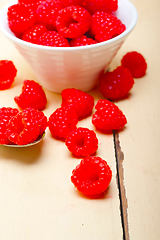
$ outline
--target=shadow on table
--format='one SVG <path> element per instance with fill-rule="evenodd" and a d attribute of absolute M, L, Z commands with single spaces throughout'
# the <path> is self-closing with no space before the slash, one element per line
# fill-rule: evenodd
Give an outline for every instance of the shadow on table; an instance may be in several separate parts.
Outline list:
<path fill-rule="evenodd" d="M 2 159 L 11 160 L 15 160 L 20 162 L 24 164 L 32 164 L 38 161 L 42 150 L 43 144 L 44 144 L 43 141 L 36 145 L 28 147 L 20 148 L 14 148 L 8 147 L 1 145 L 0 146 L 0 160 Z"/>

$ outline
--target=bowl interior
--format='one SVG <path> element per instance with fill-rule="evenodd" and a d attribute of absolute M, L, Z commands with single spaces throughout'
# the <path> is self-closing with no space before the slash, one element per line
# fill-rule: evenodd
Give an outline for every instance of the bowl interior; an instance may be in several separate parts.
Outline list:
<path fill-rule="evenodd" d="M 95 45 L 93 45 L 78 47 L 67 48 L 63 47 L 59 48 L 60 47 L 51 47 L 41 46 L 34 44 L 29 43 L 21 40 L 16 37 L 15 36 L 11 31 L 8 26 L 7 17 L 7 11 L 8 7 L 12 5 L 17 3 L 17 1 L 16 0 L 12 0 L 12 1 L 5 5 L 1 11 L 0 14 L 0 29 L 3 33 L 5 35 L 13 41 L 30 47 L 37 48 L 52 50 L 71 51 L 77 50 L 77 48 L 80 49 L 94 48 L 95 47 L 106 44 L 109 44 L 119 39 L 120 38 L 122 38 L 129 33 L 130 33 L 135 26 L 137 21 L 138 16 L 137 11 L 135 7 L 130 1 L 126 0 L 119 0 L 118 3 L 118 9 L 115 13 L 115 14 L 126 26 L 126 30 L 120 35 L 116 37 L 105 42 L 102 42 Z"/>

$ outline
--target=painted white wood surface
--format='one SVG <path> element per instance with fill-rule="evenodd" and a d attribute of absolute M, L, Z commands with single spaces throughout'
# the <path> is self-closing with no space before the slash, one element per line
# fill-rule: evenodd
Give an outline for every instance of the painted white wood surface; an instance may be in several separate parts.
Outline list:
<path fill-rule="evenodd" d="M 58 239 L 72 239 L 76 240 L 101 239 L 122 239 L 121 219 L 120 218 L 118 192 L 116 182 L 116 176 L 113 140 L 112 136 L 98 134 L 100 141 L 100 145 L 97 154 L 106 159 L 111 166 L 113 171 L 113 178 L 109 189 L 105 198 L 100 200 L 90 200 L 83 198 L 77 194 L 69 179 L 73 168 L 78 164 L 79 160 L 72 158 L 62 142 L 57 141 L 51 138 L 48 131 L 43 142 L 38 145 L 28 149 L 10 149 L 0 146 L 0 239 L 4 240 L 17 239 L 29 240 Z M 160 182 L 160 150 L 159 146 L 160 138 L 160 129 L 159 127 L 160 115 L 159 107 L 160 103 L 160 87 L 159 78 L 160 74 L 159 59 L 160 52 L 159 41 L 159 25 L 160 19 L 159 14 L 160 4 L 159 0 L 148 0 L 144 1 L 130 0 L 137 8 L 139 16 L 136 27 L 118 53 L 111 65 L 111 70 L 119 65 L 122 57 L 126 52 L 134 50 L 141 52 L 145 57 L 148 64 L 147 75 L 140 79 L 135 79 L 135 84 L 128 99 L 116 103 L 123 111 L 128 119 L 128 123 L 125 131 L 119 133 L 119 137 L 121 148 L 124 154 L 124 181 L 128 203 L 128 210 L 129 232 L 131 240 L 148 240 L 152 239 L 156 240 L 160 240 L 160 206 L 159 208 L 160 196 L 159 188 Z M 8 40 L 0 33 L 0 59 L 9 59 L 13 60 L 18 69 L 18 74 L 15 82 L 12 88 L 6 91 L 0 92 L 0 106 L 10 106 L 17 107 L 12 98 L 19 94 L 23 79 L 36 79 L 29 66 L 17 52 Z M 60 104 L 60 95 L 46 91 L 48 99 L 48 105 L 44 112 L 49 116 Z M 92 127 L 89 118 L 80 122 L 78 125 Z M 101 96 L 95 91 L 90 92 L 98 99 Z M 5 3 L 2 0 L 0 7 Z"/>
<path fill-rule="evenodd" d="M 119 199 L 116 178 L 116 169 L 113 139 L 113 135 L 105 135 L 97 133 L 99 141 L 99 148 L 96 154 L 107 161 L 111 167 L 113 172 L 113 178 L 106 195 L 103 199 L 87 199 L 78 194 L 70 180 L 71 172 L 75 166 L 79 163 L 80 159 L 73 158 L 63 143 L 52 138 L 48 130 L 47 130 L 45 139 L 38 145 L 28 148 L 22 149 L 8 148 L 0 145 L 0 240 L 50 240 L 54 239 L 59 240 L 89 240 L 122 239 L 122 230 L 119 203 Z M 11 89 L 0 92 L 0 107 L 6 106 L 17 107 L 14 101 L 14 96 L 20 95 L 23 79 L 36 79 L 30 68 L 11 43 L 0 33 L 0 59 L 7 59 L 13 61 L 19 72 Z M 47 117 L 61 104 L 61 99 L 60 95 L 45 91 L 48 99 L 48 104 L 44 112 Z M 93 129 L 90 117 L 79 122 L 79 126 L 85 126 Z M 96 100 L 101 97 L 95 90 L 91 92 Z"/>
<path fill-rule="evenodd" d="M 119 134 L 119 138 L 122 152 L 124 153 L 124 182 L 126 189 L 126 194 L 128 201 L 128 215 L 130 239 L 133 240 L 160 240 L 160 193 L 159 189 L 160 183 L 160 103 L 160 62 L 159 58 L 160 54 L 160 43 L 159 45 L 160 33 L 159 29 L 160 17 L 159 13 L 160 7 L 160 0 L 149 0 L 143 1 L 133 0 L 131 1 L 136 7 L 139 15 L 136 27 L 120 50 L 118 54 L 111 65 L 113 69 L 119 64 L 122 57 L 126 52 L 135 50 L 143 54 L 145 57 L 148 64 L 148 68 L 146 76 L 140 79 L 135 79 L 135 84 L 128 99 L 118 102 L 117 104 L 124 112 L 128 120 L 128 124 L 125 130 Z"/>

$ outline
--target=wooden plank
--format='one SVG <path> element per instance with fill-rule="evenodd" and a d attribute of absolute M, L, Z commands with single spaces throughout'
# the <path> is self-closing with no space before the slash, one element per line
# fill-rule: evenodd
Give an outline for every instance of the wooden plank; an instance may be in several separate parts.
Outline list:
<path fill-rule="evenodd" d="M 160 129 L 159 125 L 160 119 L 160 113 L 159 109 L 160 103 L 160 83 L 159 79 L 160 73 L 159 61 L 160 51 L 159 42 L 160 32 L 156 30 L 159 29 L 160 15 L 159 17 L 160 2 L 157 0 L 143 2 L 136 0 L 132 0 L 133 3 L 137 8 L 139 16 L 137 25 L 136 27 L 120 50 L 118 54 L 111 65 L 111 69 L 113 69 L 119 64 L 122 57 L 128 51 L 136 50 L 144 55 L 148 64 L 148 68 L 146 76 L 140 79 L 135 79 L 135 84 L 128 99 L 117 102 L 117 104 L 125 114 L 128 120 L 128 123 L 124 131 L 119 133 L 119 145 L 124 156 L 123 164 L 124 180 L 125 192 L 128 205 L 128 218 L 130 239 L 143 240 L 143 239 L 148 240 L 152 239 L 156 240 L 160 240 L 160 230 L 159 226 L 160 222 L 160 208 L 159 204 L 160 200 L 160 193 L 159 189 L 160 181 L 160 149 L 159 145 L 160 139 Z"/>
<path fill-rule="evenodd" d="M 22 149 L 8 148 L 0 145 L 0 239 L 5 240 L 15 239 L 32 240 L 53 239 L 60 240 L 64 239 L 77 240 L 89 240 L 122 239 L 123 235 L 120 212 L 119 192 L 117 187 L 116 176 L 116 167 L 113 136 L 97 133 L 99 141 L 99 148 L 96 154 L 105 159 L 111 167 L 113 172 L 113 178 L 106 195 L 100 199 L 88 199 L 78 194 L 70 180 L 71 172 L 74 167 L 79 163 L 80 159 L 74 159 L 65 146 L 63 142 L 53 139 L 47 129 L 45 138 L 40 144 L 27 148 Z M 8 59 L 14 62 L 18 70 L 18 74 L 12 87 L 8 90 L 0 91 L 0 107 L 6 106 L 17 107 L 13 97 L 20 95 L 23 79 L 37 80 L 29 66 L 23 58 L 19 54 L 12 44 L 0 33 L 0 59 Z M 61 104 L 61 99 L 60 95 L 46 91 L 48 101 L 48 105 L 44 111 L 47 117 Z M 79 126 L 85 126 L 94 129 L 91 123 L 91 117 L 79 122 Z M 91 93 L 95 98 L 95 102 L 101 97 L 95 88 Z M 0 6 L 4 5 L 3 1 Z"/>

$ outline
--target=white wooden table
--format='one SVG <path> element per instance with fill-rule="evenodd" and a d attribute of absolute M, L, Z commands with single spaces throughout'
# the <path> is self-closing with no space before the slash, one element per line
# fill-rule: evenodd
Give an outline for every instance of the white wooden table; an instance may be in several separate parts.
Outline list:
<path fill-rule="evenodd" d="M 87 199 L 78 194 L 70 180 L 71 172 L 80 160 L 72 157 L 63 142 L 53 139 L 48 130 L 43 141 L 38 145 L 22 149 L 8 148 L 0 145 L 0 240 L 7 240 L 83 240 L 118 240 L 122 239 L 143 240 L 160 240 L 160 209 L 159 205 L 160 199 L 160 149 L 159 145 L 160 139 L 160 112 L 159 108 L 160 102 L 160 72 L 159 59 L 160 53 L 159 40 L 160 2 L 156 0 L 142 2 L 137 0 L 132 0 L 138 11 L 138 23 L 110 65 L 111 70 L 118 66 L 123 55 L 129 51 L 136 50 L 144 55 L 148 64 L 148 68 L 146 76 L 140 79 L 135 79 L 135 83 L 129 98 L 115 103 L 122 109 L 128 120 L 126 128 L 122 131 L 107 135 L 96 132 L 100 143 L 97 155 L 105 159 L 112 168 L 113 176 L 110 186 L 104 198 L 100 199 Z M 0 107 L 6 106 L 17 107 L 13 97 L 20 95 L 23 79 L 37 80 L 30 67 L 9 41 L 0 33 L 0 59 L 12 60 L 17 68 L 18 73 L 12 88 L 0 92 Z M 44 111 L 47 117 L 62 103 L 60 95 L 45 90 L 49 104 Z M 94 129 L 91 123 L 91 117 L 78 122 L 78 125 Z M 95 97 L 95 101 L 102 97 L 97 88 L 89 92 Z M 6 2 L 0 1 L 0 9 Z"/>

